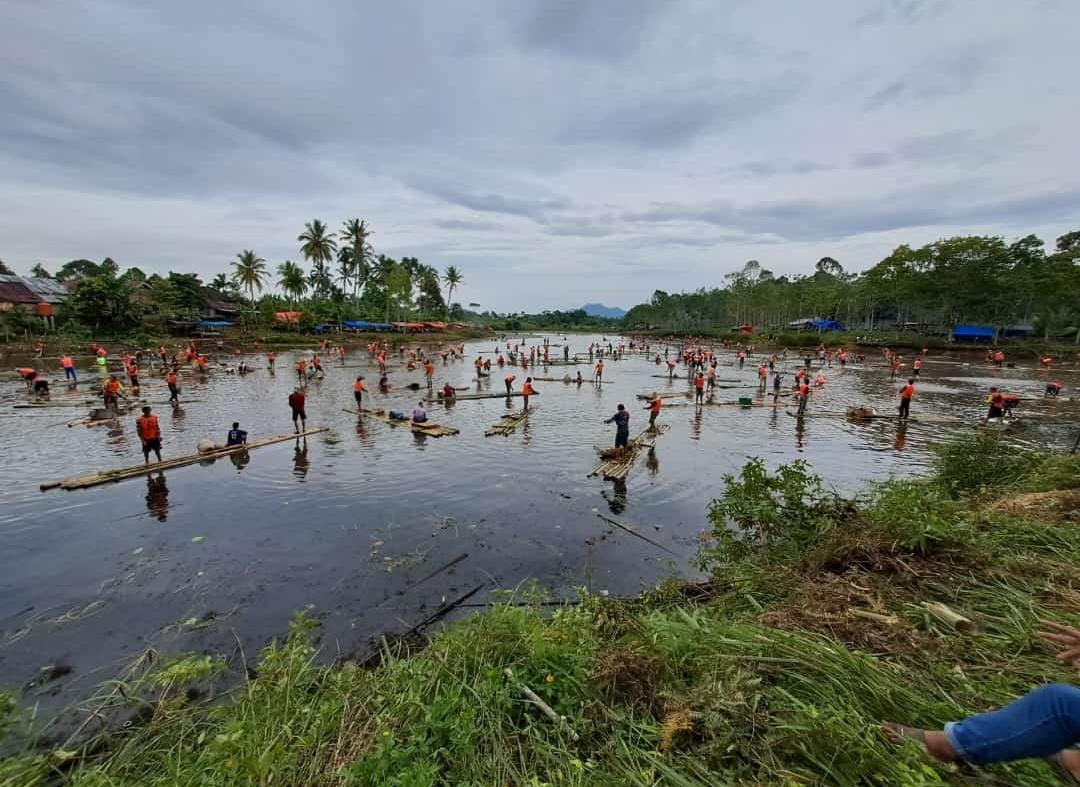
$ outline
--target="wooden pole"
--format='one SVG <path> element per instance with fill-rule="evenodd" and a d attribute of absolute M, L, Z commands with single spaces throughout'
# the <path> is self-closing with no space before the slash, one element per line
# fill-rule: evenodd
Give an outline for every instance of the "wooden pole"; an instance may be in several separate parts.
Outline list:
<path fill-rule="evenodd" d="M 519 687 L 528 700 L 538 707 L 541 712 L 557 725 L 565 727 L 572 741 L 576 741 L 580 738 L 575 731 L 570 727 L 566 719 L 558 714 L 542 699 L 530 688 L 523 683 L 518 683 Z M 504 673 L 509 680 L 515 680 L 511 668 L 505 668 Z"/>
<path fill-rule="evenodd" d="M 325 426 L 300 433 L 284 434 L 251 442 L 245 445 L 217 449 L 212 451 L 179 457 L 155 463 L 111 470 L 65 479 L 61 481 L 44 483 L 39 486 L 42 491 L 58 488 L 73 490 L 124 480 L 207 460 L 211 460 L 252 449 L 328 431 Z"/>

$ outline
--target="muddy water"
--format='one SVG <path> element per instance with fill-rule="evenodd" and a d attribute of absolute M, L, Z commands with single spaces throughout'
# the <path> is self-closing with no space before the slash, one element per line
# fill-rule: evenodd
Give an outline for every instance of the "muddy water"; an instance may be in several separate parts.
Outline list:
<path fill-rule="evenodd" d="M 672 399 L 660 419 L 671 426 L 650 457 L 641 456 L 624 485 L 588 477 L 600 448 L 611 444 L 614 428 L 601 423 L 624 401 L 632 411 L 632 433 L 643 428 L 647 416 L 635 393 L 686 390 L 686 381 L 657 379 L 662 369 L 640 355 L 607 364 L 603 388 L 538 381 L 537 412 L 509 437 L 484 437 L 484 430 L 521 405 L 521 399 L 462 401 L 450 407 L 428 405 L 432 420 L 458 427 L 461 435 L 434 439 L 341 411 L 352 404 L 351 379 L 359 371 L 376 381 L 365 354 L 357 352 L 309 386 L 309 425 L 330 427 L 328 433 L 254 450 L 248 455 L 81 491 L 38 491 L 40 482 L 142 462 L 131 416 L 115 428 L 62 425 L 86 412 L 78 408 L 12 409 L 26 394 L 10 376 L 0 383 L 0 428 L 5 436 L 0 486 L 0 686 L 23 686 L 51 663 L 73 667 L 69 676 L 28 693 L 28 700 L 58 705 L 88 691 L 146 648 L 235 652 L 239 641 L 249 654 L 283 630 L 292 612 L 304 608 L 324 621 L 323 644 L 331 654 L 365 651 L 374 635 L 418 623 L 442 603 L 483 585 L 471 602 L 483 602 L 492 588 L 515 588 L 533 579 L 559 597 L 572 597 L 577 587 L 615 594 L 632 594 L 670 574 L 694 575 L 687 561 L 694 553 L 708 503 L 722 490 L 722 477 L 757 454 L 773 465 L 803 457 L 834 487 L 851 493 L 870 481 L 924 472 L 932 446 L 963 426 L 912 423 L 900 430 L 892 419 L 860 426 L 826 415 L 860 403 L 890 411 L 898 388 L 876 358 L 862 367 L 825 369 L 829 382 L 810 404 L 811 416 L 800 423 L 781 408 L 694 407 Z M 292 354 L 284 353 L 273 377 L 263 368 L 243 378 L 219 372 L 185 379 L 184 397 L 193 401 L 172 412 L 163 383 L 153 379 L 143 390 L 161 417 L 166 457 L 192 453 L 203 436 L 221 441 L 234 419 L 255 439 L 292 430 L 285 398 L 293 387 Z M 1071 441 L 1073 428 L 1057 422 L 1077 405 L 1041 400 L 1046 374 L 1034 369 L 992 371 L 965 358 L 930 357 L 912 411 L 973 421 L 982 414 L 986 388 L 1005 379 L 1007 388 L 1038 399 L 1033 408 L 1044 415 L 1016 435 L 1023 441 L 1060 447 Z M 501 372 L 477 387 L 471 362 L 438 365 L 436 381 L 486 390 L 501 387 Z M 718 398 L 757 397 L 754 368 L 722 368 L 720 376 L 747 387 L 718 390 Z M 604 525 L 596 511 L 635 526 L 679 557 Z M 410 410 L 420 395 L 401 389 L 373 398 L 376 406 Z M 396 384 L 422 380 L 421 372 L 392 371 Z M 493 350 L 493 340 L 468 344 L 467 357 Z M 591 370 L 584 366 L 550 368 L 544 377 Z M 571 336 L 572 350 L 581 351 L 597 337 Z M 428 575 L 464 554 L 452 569 Z"/>

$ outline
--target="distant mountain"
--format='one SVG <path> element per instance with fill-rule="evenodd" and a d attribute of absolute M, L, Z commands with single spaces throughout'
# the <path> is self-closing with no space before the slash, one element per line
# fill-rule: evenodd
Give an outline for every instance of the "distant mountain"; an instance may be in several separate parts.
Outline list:
<path fill-rule="evenodd" d="M 582 308 L 588 315 L 612 319 L 621 319 L 626 315 L 626 311 L 618 307 L 610 307 L 597 303 L 590 303 L 583 306 Z"/>

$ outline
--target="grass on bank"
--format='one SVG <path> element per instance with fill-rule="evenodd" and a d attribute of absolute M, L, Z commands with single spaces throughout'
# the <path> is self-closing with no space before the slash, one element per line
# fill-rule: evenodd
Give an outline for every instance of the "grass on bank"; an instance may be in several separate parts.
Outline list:
<path fill-rule="evenodd" d="M 706 587 L 672 583 L 636 601 L 585 598 L 552 614 L 539 606 L 500 606 L 447 627 L 421 652 L 402 658 L 387 649 L 376 667 L 316 663 L 317 623 L 299 616 L 285 639 L 268 647 L 237 688 L 220 695 L 207 692 L 215 674 L 245 667 L 193 655 L 164 663 L 143 661 L 87 705 L 112 722 L 105 731 L 47 742 L 0 763 L 0 784 L 111 787 L 142 785 L 443 785 L 598 786 L 1048 784 L 1052 777 L 1040 761 L 982 769 L 931 764 L 914 744 L 896 749 L 879 732 L 882 719 L 929 727 L 1002 704 L 1040 683 L 1074 678 L 1034 637 L 1040 616 L 1076 624 L 1080 577 L 1080 458 L 1022 453 L 984 434 L 944 448 L 933 480 L 879 485 L 857 501 L 839 499 L 799 462 L 772 472 L 750 462 L 708 511 L 713 524 L 699 557 L 714 579 Z M 974 631 L 959 632 L 928 610 L 924 602 L 941 602 L 975 622 Z M 557 725 L 522 697 L 524 683 L 566 719 Z"/>

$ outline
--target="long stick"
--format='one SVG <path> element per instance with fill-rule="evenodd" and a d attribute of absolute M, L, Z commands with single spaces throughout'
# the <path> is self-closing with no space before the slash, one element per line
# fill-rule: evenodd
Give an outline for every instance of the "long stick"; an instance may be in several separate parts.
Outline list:
<path fill-rule="evenodd" d="M 327 431 L 325 426 L 300 433 L 286 434 L 254 441 L 245 445 L 229 447 L 192 455 L 188 455 L 151 464 L 117 469 L 41 484 L 39 488 L 43 491 L 60 487 L 68 490 L 84 488 L 146 475 L 159 471 L 219 458 L 235 453 Z"/>
<path fill-rule="evenodd" d="M 631 528 L 598 512 L 597 516 L 606 522 L 621 529 L 630 534 L 674 556 L 679 557 L 677 553 Z"/>
<path fill-rule="evenodd" d="M 557 725 L 565 727 L 572 741 L 576 741 L 580 738 L 564 718 L 560 716 L 542 699 L 530 688 L 526 684 L 518 682 L 518 685 L 524 695 L 534 704 L 552 721 Z M 505 668 L 504 673 L 508 679 L 515 680 L 511 668 Z"/>
<path fill-rule="evenodd" d="M 409 629 L 403 634 L 403 638 L 415 633 L 437 621 L 462 604 L 486 586 L 486 582 L 477 586 L 454 601 L 446 603 L 440 607 L 431 615 Z"/>

